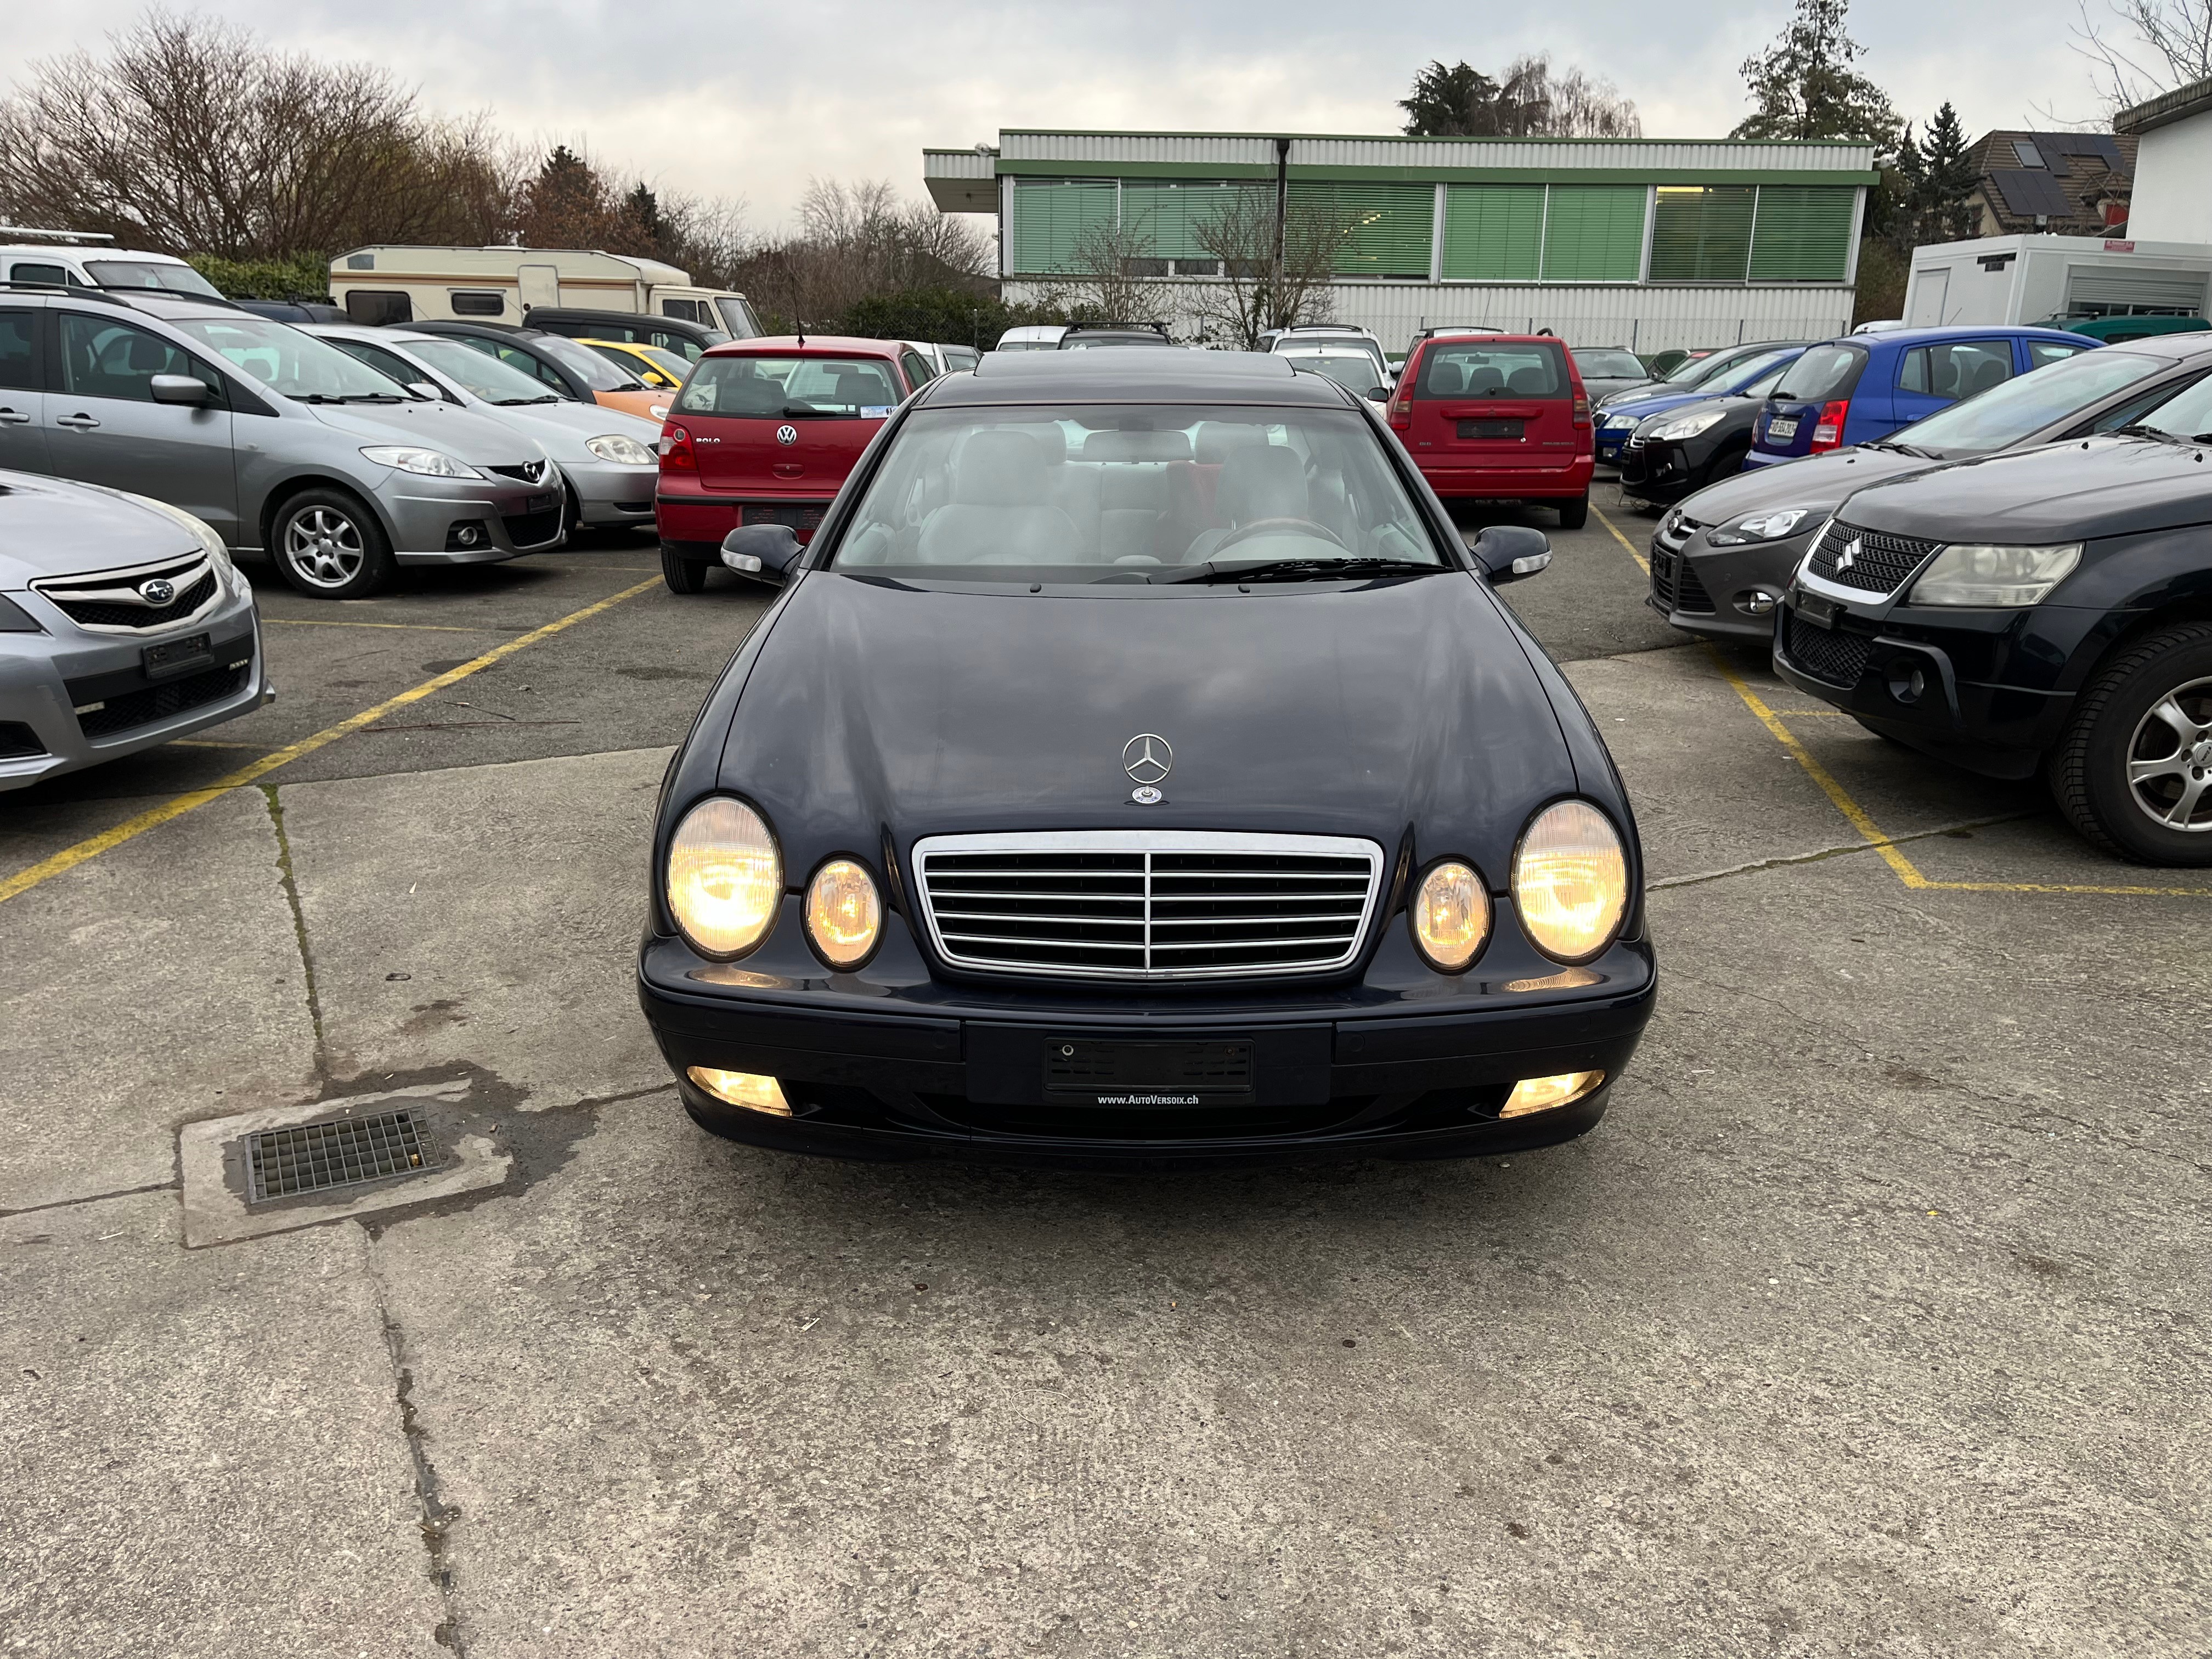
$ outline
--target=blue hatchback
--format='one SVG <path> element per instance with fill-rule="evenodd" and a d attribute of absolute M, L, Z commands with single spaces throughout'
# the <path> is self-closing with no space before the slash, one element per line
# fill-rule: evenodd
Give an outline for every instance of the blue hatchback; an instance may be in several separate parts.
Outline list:
<path fill-rule="evenodd" d="M 1647 391 L 1631 392 L 1607 401 L 1600 410 L 1595 434 L 1595 458 L 1601 463 L 1616 465 L 1630 436 L 1641 422 L 1650 416 L 1711 398 L 1741 395 L 1754 388 L 1792 361 L 1807 348 L 1804 343 L 1777 343 L 1767 349 L 1752 351 L 1687 386 L 1661 381 Z"/>
<path fill-rule="evenodd" d="M 2097 342 L 2080 335 L 2043 328 L 1989 325 L 1920 328 L 1850 337 L 1808 348 L 1787 369 L 1755 421 L 1753 446 L 1744 464 L 1747 470 L 1878 440 L 1923 417 L 2014 377 L 2097 346 Z"/>

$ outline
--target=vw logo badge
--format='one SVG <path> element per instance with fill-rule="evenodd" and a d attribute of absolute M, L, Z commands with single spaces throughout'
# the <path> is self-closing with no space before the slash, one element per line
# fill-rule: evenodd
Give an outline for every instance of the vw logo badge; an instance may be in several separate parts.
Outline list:
<path fill-rule="evenodd" d="M 1165 739 L 1155 734 L 1145 733 L 1131 738 L 1121 751 L 1125 772 L 1140 786 L 1155 786 L 1167 776 L 1172 767 L 1172 750 Z"/>
<path fill-rule="evenodd" d="M 1854 538 L 1845 547 L 1837 559 L 1835 568 L 1838 572 L 1852 568 L 1862 549 L 1862 540 Z"/>
<path fill-rule="evenodd" d="M 795 444 L 798 440 L 799 433 L 795 426 L 787 423 L 779 426 L 775 435 L 780 445 L 789 446 Z"/>
<path fill-rule="evenodd" d="M 137 590 L 139 597 L 149 606 L 161 607 L 168 605 L 175 598 L 176 591 L 173 583 L 167 580 L 156 578 L 143 582 Z"/>

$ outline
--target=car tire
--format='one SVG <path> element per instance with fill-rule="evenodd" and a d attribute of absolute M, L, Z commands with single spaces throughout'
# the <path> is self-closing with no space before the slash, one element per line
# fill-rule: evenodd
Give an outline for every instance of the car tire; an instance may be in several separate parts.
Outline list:
<path fill-rule="evenodd" d="M 389 539 L 379 519 L 365 502 L 347 490 L 325 487 L 307 489 L 285 500 L 272 516 L 270 550 L 284 579 L 295 590 L 311 598 L 335 600 L 368 597 L 388 586 L 397 568 Z"/>
<path fill-rule="evenodd" d="M 1587 523 L 1589 509 L 1589 495 L 1586 491 L 1580 498 L 1557 502 L 1560 527 L 1565 530 L 1577 530 L 1583 527 Z"/>
<path fill-rule="evenodd" d="M 2049 760 L 2047 781 L 2062 811 L 2081 836 L 2104 851 L 2138 863 L 2179 867 L 2212 866 L 2212 623 L 2196 623 L 2160 629 L 2125 650 L 2103 669 L 2078 697 L 2067 732 Z M 2149 767 L 2131 779 L 2136 766 L 2171 760 L 2170 768 Z M 2176 813 L 2197 827 L 2185 830 L 2171 821 Z"/>
<path fill-rule="evenodd" d="M 1751 446 L 1747 441 L 1740 445 L 1733 445 L 1717 453 L 1699 479 L 1697 487 L 1701 489 L 1741 472 Z"/>
<path fill-rule="evenodd" d="M 707 562 L 684 558 L 664 542 L 660 548 L 661 566 L 665 581 L 670 591 L 679 595 L 697 595 L 704 591 L 710 566 Z"/>

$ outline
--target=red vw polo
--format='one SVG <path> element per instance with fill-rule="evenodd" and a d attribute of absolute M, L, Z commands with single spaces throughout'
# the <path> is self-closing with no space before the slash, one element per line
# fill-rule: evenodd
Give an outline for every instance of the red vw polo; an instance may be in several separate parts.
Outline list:
<path fill-rule="evenodd" d="M 1436 493 L 1443 499 L 1516 499 L 1558 507 L 1563 528 L 1579 528 L 1586 522 L 1595 457 L 1595 437 L 1589 399 L 1566 343 L 1553 336 L 1482 335 L 1429 337 L 1415 343 L 1389 407 L 1389 423 Z"/>
<path fill-rule="evenodd" d="M 919 354 L 893 341 L 811 336 L 749 339 L 710 349 L 698 362 L 670 412 L 661 436 L 656 514 L 665 580 L 678 594 L 701 592 L 726 534 L 742 525 L 785 523 L 805 543 L 860 454 L 888 416 L 932 374 Z"/>

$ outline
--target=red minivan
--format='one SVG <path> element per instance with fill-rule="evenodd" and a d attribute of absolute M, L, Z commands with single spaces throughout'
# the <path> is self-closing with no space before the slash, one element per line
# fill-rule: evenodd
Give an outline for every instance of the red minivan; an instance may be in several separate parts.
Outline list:
<path fill-rule="evenodd" d="M 701 592 L 726 533 L 741 525 L 783 523 L 806 542 L 862 451 L 895 408 L 933 374 L 921 356 L 896 342 L 811 336 L 748 339 L 712 348 L 699 360 L 670 412 L 659 441 L 660 462 L 655 502 L 664 576 L 672 592 Z"/>
<path fill-rule="evenodd" d="M 1555 506 L 1564 528 L 1579 528 L 1586 522 L 1595 459 L 1595 436 L 1589 399 L 1565 343 L 1552 336 L 1487 335 L 1430 337 L 1415 343 L 1389 407 L 1389 423 L 1437 495 L 1445 499 L 1517 499 Z"/>

